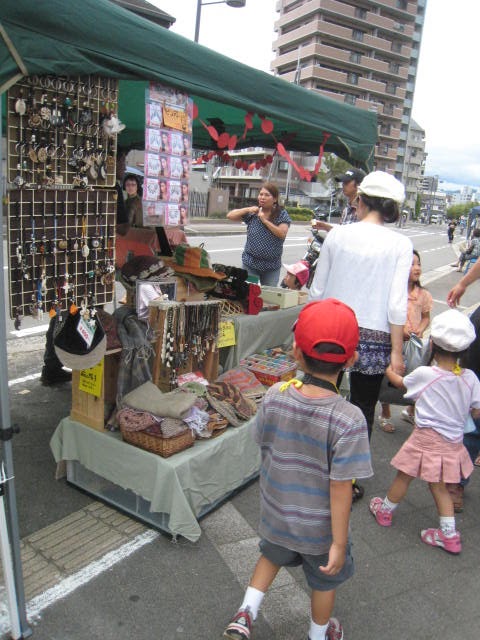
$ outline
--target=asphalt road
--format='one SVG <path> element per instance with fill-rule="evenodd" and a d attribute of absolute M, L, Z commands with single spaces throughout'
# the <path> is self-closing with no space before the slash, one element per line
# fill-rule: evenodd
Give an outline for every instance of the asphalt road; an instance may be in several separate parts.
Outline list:
<path fill-rule="evenodd" d="M 44 640 L 148 640 L 153 636 L 162 640 L 194 638 L 208 640 L 221 637 L 222 629 L 239 603 L 257 554 L 255 533 L 258 516 L 258 486 L 255 482 L 201 521 L 203 535 L 195 545 L 182 540 L 174 546 L 166 536 L 152 536 L 133 553 L 118 556 L 117 562 L 105 563 L 101 571 L 93 571 L 90 551 L 99 541 L 73 542 L 86 555 L 78 583 L 58 578 L 55 588 L 28 600 L 35 639 Z M 458 559 L 420 544 L 417 531 L 424 526 L 436 526 L 435 510 L 425 485 L 414 483 L 395 527 L 388 531 L 378 529 L 367 510 L 368 496 L 384 493 L 393 475 L 388 462 L 407 436 L 408 428 L 394 409 L 397 432 L 393 436 L 376 430 L 372 443 L 375 477 L 365 483 L 367 497 L 353 508 L 352 520 L 357 574 L 338 594 L 337 613 L 344 624 L 346 640 L 409 639 L 432 640 L 449 636 L 453 640 L 478 638 L 480 615 L 473 604 L 480 577 L 476 542 L 480 517 L 477 507 L 480 496 L 480 474 L 476 472 L 468 490 L 465 511 L 458 519 L 465 540 L 464 551 Z M 70 384 L 48 389 L 38 384 L 45 335 L 15 337 L 9 325 L 7 343 L 11 417 L 22 429 L 13 441 L 20 533 L 25 545 L 56 528 L 62 533 L 65 524 L 96 505 L 91 497 L 54 478 L 55 466 L 48 444 L 55 427 L 70 409 Z M 283 572 L 277 587 L 269 595 L 255 629 L 255 640 L 305 640 L 308 623 L 308 591 L 300 571 Z M 461 276 L 448 266 L 457 257 L 453 247 L 448 244 L 444 227 L 414 225 L 400 231 L 409 236 L 422 257 L 424 281 L 435 300 L 434 315 L 444 310 L 447 292 Z M 204 243 L 213 261 L 239 266 L 245 236 L 228 234 L 209 236 L 196 227 L 189 238 L 191 244 Z M 307 225 L 292 228 L 285 243 L 284 263 L 294 262 L 303 256 L 308 235 Z M 470 286 L 462 301 L 464 310 L 477 304 L 480 297 L 480 284 Z M 0 633 L 9 624 L 0 591 Z M 47 561 L 41 552 L 36 561 Z"/>

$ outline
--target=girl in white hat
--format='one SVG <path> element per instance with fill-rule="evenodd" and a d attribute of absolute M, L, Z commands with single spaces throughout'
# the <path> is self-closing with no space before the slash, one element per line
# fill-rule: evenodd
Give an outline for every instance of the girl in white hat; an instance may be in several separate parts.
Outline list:
<path fill-rule="evenodd" d="M 379 525 L 386 527 L 391 526 L 393 513 L 406 494 L 411 482 L 415 477 L 427 481 L 436 504 L 439 517 L 439 527 L 421 530 L 421 540 L 427 544 L 442 548 L 449 553 L 458 554 L 462 549 L 460 533 L 456 530 L 453 501 L 446 483 L 457 483 L 471 474 L 473 466 L 463 442 L 464 429 L 471 411 L 473 417 L 480 416 L 480 382 L 472 370 L 460 368 L 458 361 L 475 337 L 475 330 L 469 319 L 457 310 L 449 310 L 434 318 L 431 328 L 433 366 L 420 366 L 404 378 L 394 372 L 390 366 L 386 374 L 393 385 L 406 388 L 405 397 L 415 401 L 415 426 L 411 435 L 391 461 L 392 465 L 397 469 L 397 474 L 384 499 L 375 496 L 370 503 L 370 510 Z"/>

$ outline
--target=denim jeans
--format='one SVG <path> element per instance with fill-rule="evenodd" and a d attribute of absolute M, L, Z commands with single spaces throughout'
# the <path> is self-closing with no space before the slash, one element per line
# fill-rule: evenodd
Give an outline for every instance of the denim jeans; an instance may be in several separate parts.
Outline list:
<path fill-rule="evenodd" d="M 279 279 L 281 268 L 275 270 L 269 271 L 260 271 L 247 266 L 243 263 L 243 268 L 248 271 L 248 275 L 257 276 L 260 280 L 260 284 L 267 286 L 277 286 Z"/>

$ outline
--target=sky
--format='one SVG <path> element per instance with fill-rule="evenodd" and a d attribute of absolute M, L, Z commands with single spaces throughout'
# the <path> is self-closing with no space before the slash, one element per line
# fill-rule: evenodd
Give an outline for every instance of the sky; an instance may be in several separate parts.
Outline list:
<path fill-rule="evenodd" d="M 427 158 L 425 175 L 438 175 L 441 189 L 459 189 L 464 185 L 480 188 L 480 111 L 475 93 L 478 86 L 478 57 L 475 52 L 480 22 L 480 0 L 428 0 L 418 69 L 413 108 L 413 118 L 425 130 Z M 272 44 L 275 39 L 274 23 L 278 16 L 275 10 L 276 0 L 246 0 L 246 7 L 238 9 L 222 4 L 202 6 L 199 39 L 200 43 L 239 61 L 267 72 L 273 59 Z M 154 4 L 177 19 L 171 30 L 194 40 L 197 0 L 149 0 Z"/>

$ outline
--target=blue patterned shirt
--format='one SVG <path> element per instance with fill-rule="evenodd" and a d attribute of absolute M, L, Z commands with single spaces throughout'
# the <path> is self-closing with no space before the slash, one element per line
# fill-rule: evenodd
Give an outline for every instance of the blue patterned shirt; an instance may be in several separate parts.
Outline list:
<path fill-rule="evenodd" d="M 273 271 L 281 267 L 281 260 L 283 249 L 284 239 L 279 238 L 272 233 L 263 223 L 259 218 L 257 214 L 247 214 L 242 219 L 247 226 L 247 239 L 242 257 L 242 261 L 246 266 L 258 271 Z M 285 224 L 290 226 L 291 220 L 286 210 L 282 209 L 278 214 L 276 220 L 269 220 L 276 225 Z"/>

